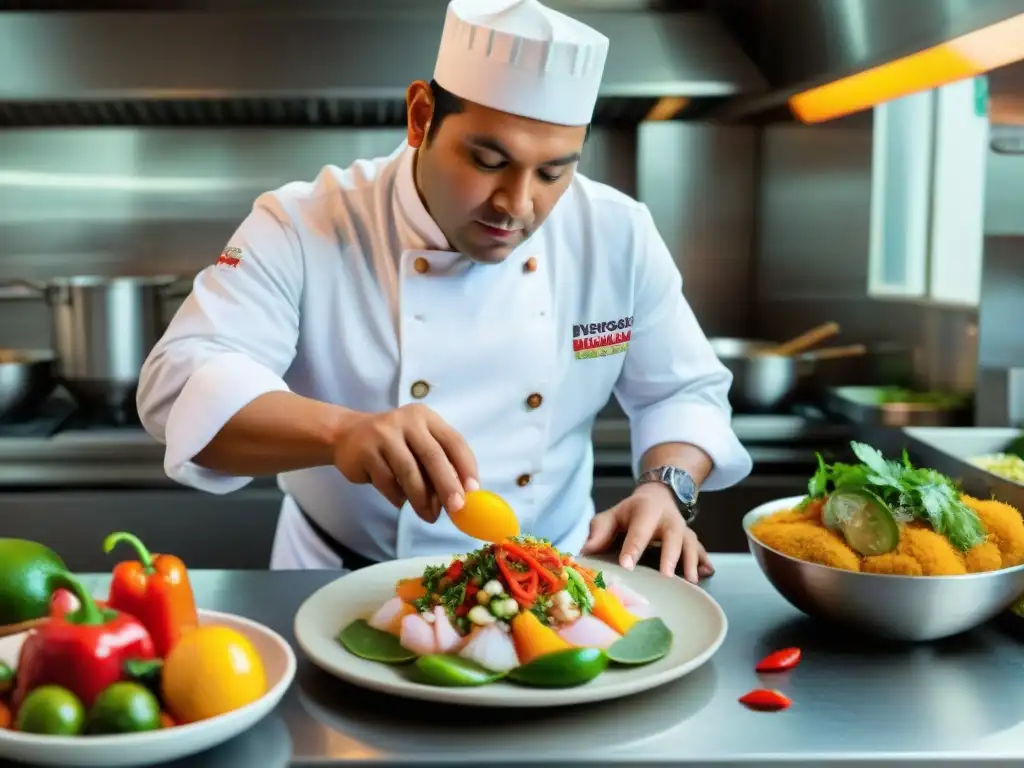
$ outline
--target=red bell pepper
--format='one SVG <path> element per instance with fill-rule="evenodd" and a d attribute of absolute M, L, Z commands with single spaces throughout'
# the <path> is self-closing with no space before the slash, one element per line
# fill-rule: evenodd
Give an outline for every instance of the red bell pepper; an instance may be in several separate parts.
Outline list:
<path fill-rule="evenodd" d="M 764 658 L 756 665 L 755 670 L 758 673 L 771 673 L 791 670 L 798 665 L 802 657 L 802 653 L 800 649 L 795 647 L 790 647 L 773 652 Z"/>
<path fill-rule="evenodd" d="M 789 698 L 777 690 L 763 689 L 755 689 L 740 697 L 739 701 L 749 708 L 762 711 L 777 711 L 786 709 L 793 703 Z"/>
<path fill-rule="evenodd" d="M 196 628 L 198 624 L 198 615 L 193 592 L 185 565 L 179 558 L 169 555 L 152 555 L 137 537 L 129 533 L 118 532 L 108 535 L 104 542 L 104 551 L 109 554 L 118 543 L 123 541 L 133 545 L 138 555 L 139 560 L 122 562 L 115 567 L 108 600 L 110 607 L 131 614 L 143 623 L 151 635 L 157 654 L 162 658 L 166 656 L 184 633 Z"/>
<path fill-rule="evenodd" d="M 54 613 L 28 636 L 21 648 L 12 703 L 15 712 L 29 692 L 40 686 L 50 684 L 65 687 L 76 695 L 88 710 L 102 690 L 124 678 L 123 666 L 129 659 L 151 659 L 155 657 L 154 646 L 146 628 L 135 617 L 113 610 L 99 608 L 81 582 L 68 573 L 53 577 L 54 582 L 67 589 L 78 601 L 81 607 L 65 613 Z"/>
<path fill-rule="evenodd" d="M 69 590 L 62 588 L 57 588 L 51 596 L 50 605 L 50 616 L 63 616 L 68 613 L 76 610 L 81 606 L 78 600 Z M 94 600 L 97 606 L 102 609 L 108 607 L 106 602 L 101 600 Z"/>

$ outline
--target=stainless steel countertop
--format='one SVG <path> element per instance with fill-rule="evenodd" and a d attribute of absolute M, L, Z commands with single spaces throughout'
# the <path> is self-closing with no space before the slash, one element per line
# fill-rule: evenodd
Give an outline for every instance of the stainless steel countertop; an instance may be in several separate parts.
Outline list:
<path fill-rule="evenodd" d="M 345 684 L 312 667 L 300 653 L 297 680 L 277 711 L 244 736 L 186 763 L 191 768 L 215 766 L 499 765 L 641 763 L 672 765 L 851 765 L 911 763 L 932 766 L 1024 761 L 1024 644 L 995 625 L 930 645 L 897 646 L 829 631 L 804 617 L 774 592 L 749 555 L 717 555 L 716 574 L 703 585 L 722 606 L 729 620 L 728 636 L 718 654 L 701 669 L 679 681 L 628 699 L 555 711 L 517 712 L 453 708 L 378 695 Z M 242 614 L 272 627 L 293 643 L 292 620 L 302 600 L 338 575 L 334 572 L 198 572 L 192 575 L 200 607 Z M 736 699 L 759 683 L 752 666 L 767 651 L 793 645 L 804 648 L 804 661 L 794 672 L 764 680 L 794 698 L 793 708 L 774 714 L 748 712 Z M 88 576 L 90 588 L 101 588 L 107 577 Z"/>
<path fill-rule="evenodd" d="M 165 476 L 163 468 L 164 448 L 141 428 L 117 428 L 62 432 L 47 438 L 17 437 L 0 437 L 0 488 L 47 487 L 152 486 L 181 487 Z M 798 416 L 738 416 L 734 418 L 733 425 L 741 441 L 748 446 L 756 462 L 813 462 L 813 449 L 805 446 L 817 441 L 834 442 L 846 439 L 852 434 L 852 428 L 839 425 L 810 423 Z M 629 423 L 624 419 L 599 419 L 594 428 L 595 461 L 599 465 L 628 467 L 631 460 Z M 804 441 L 805 447 L 794 445 L 794 441 Z"/>

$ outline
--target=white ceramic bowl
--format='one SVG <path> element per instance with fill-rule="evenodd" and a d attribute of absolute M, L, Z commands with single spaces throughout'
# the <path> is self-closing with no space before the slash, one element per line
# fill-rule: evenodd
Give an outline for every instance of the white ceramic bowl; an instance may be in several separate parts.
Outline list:
<path fill-rule="evenodd" d="M 232 614 L 200 610 L 200 624 L 227 626 L 239 632 L 251 641 L 262 659 L 267 676 L 268 690 L 264 696 L 246 707 L 208 720 L 147 733 L 119 735 L 64 737 L 26 734 L 0 729 L 0 758 L 39 765 L 60 766 L 101 766 L 105 768 L 145 765 L 179 759 L 216 746 L 248 730 L 274 709 L 290 686 L 296 671 L 296 658 L 289 644 L 280 635 L 261 624 Z M 0 638 L 0 659 L 15 667 L 20 649 L 27 633 Z"/>
<path fill-rule="evenodd" d="M 774 588 L 795 607 L 807 615 L 846 625 L 876 636 L 903 641 L 928 641 L 954 635 L 974 628 L 994 618 L 1015 603 L 1024 593 L 1024 565 L 995 571 L 956 576 L 923 576 L 919 577 L 853 572 L 799 560 L 767 547 L 751 535 L 750 528 L 760 518 L 795 506 L 805 497 L 795 496 L 766 503 L 748 512 L 742 522 L 751 553 Z"/>

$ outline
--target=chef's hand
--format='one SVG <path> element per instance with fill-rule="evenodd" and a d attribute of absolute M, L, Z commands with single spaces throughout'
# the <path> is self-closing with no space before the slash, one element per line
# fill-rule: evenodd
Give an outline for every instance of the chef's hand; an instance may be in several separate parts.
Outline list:
<path fill-rule="evenodd" d="M 646 483 L 637 487 L 631 496 L 610 509 L 596 515 L 592 521 L 589 537 L 582 550 L 582 555 L 606 551 L 621 530 L 627 532 L 619 558 L 620 565 L 632 570 L 651 541 L 661 541 L 660 571 L 667 575 L 674 575 L 681 558 L 684 579 L 696 584 L 699 577 L 707 577 L 714 573 L 709 557 L 692 529 L 687 526 L 680 512 L 675 498 L 670 489 L 659 483 Z"/>
<path fill-rule="evenodd" d="M 407 501 L 419 517 L 429 522 L 436 522 L 442 506 L 449 511 L 456 511 L 463 506 L 465 493 L 479 488 L 475 457 L 462 436 L 435 412 L 423 404 L 410 404 L 387 412 L 359 414 L 345 429 L 335 448 L 335 464 L 345 478 L 354 483 L 370 483 L 397 508 Z"/>

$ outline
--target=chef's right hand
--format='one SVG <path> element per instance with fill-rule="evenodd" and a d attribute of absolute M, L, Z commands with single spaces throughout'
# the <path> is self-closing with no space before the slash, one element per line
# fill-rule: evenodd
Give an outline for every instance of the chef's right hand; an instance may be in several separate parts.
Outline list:
<path fill-rule="evenodd" d="M 475 457 L 462 436 L 430 408 L 421 404 L 409 404 L 387 412 L 359 414 L 347 425 L 335 447 L 335 464 L 345 478 L 354 483 L 370 483 L 396 507 L 401 507 L 407 500 L 419 517 L 429 522 L 436 522 L 442 506 L 451 513 L 463 507 L 465 493 L 479 488 Z"/>

